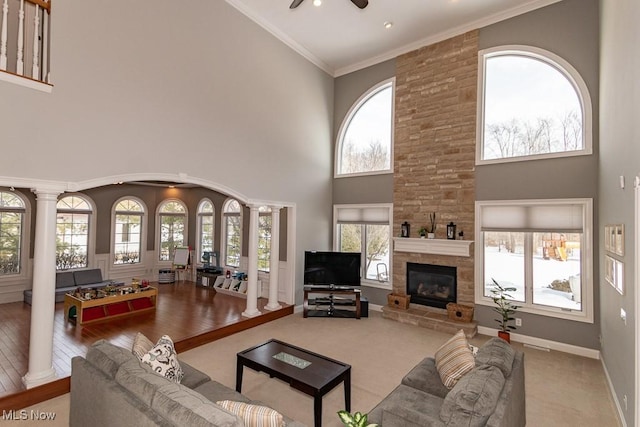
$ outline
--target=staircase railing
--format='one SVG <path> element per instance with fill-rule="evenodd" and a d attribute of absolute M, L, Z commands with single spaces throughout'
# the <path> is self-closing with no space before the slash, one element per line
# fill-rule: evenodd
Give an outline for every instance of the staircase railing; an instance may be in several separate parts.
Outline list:
<path fill-rule="evenodd" d="M 17 75 L 50 84 L 49 53 L 49 35 L 51 0 L 0 0 L 2 4 L 2 12 L 0 24 L 0 71 Z"/>

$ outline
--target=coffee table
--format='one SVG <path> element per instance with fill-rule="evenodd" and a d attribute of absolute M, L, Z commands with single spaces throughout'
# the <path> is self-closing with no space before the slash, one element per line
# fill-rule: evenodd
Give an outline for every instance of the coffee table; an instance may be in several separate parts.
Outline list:
<path fill-rule="evenodd" d="M 238 353 L 237 354 L 236 391 L 241 392 L 243 371 L 244 365 L 258 372 L 264 372 L 275 378 L 288 382 L 290 386 L 314 398 L 314 426 L 320 427 L 322 415 L 322 399 L 324 395 L 344 381 L 345 409 L 350 412 L 350 406 L 351 366 L 347 364 L 272 338 L 271 340 Z"/>

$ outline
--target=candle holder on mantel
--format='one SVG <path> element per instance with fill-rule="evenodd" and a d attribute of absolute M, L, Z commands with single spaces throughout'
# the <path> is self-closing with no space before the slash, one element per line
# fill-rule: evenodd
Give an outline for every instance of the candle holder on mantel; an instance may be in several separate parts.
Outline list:
<path fill-rule="evenodd" d="M 456 238 L 456 224 L 452 222 L 450 222 L 447 226 L 447 239 L 451 240 L 455 240 Z"/>
<path fill-rule="evenodd" d="M 406 220 L 405 222 L 401 224 L 401 237 L 403 237 L 408 238 L 410 235 L 410 225 Z"/>

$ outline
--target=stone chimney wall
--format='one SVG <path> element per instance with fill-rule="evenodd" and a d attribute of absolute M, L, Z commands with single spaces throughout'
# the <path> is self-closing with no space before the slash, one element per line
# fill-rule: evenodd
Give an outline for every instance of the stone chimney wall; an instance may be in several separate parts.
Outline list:
<path fill-rule="evenodd" d="M 446 224 L 452 221 L 457 225 L 457 232 L 464 231 L 464 240 L 474 240 L 475 168 L 477 102 L 478 56 L 478 31 L 476 30 L 408 53 L 397 58 L 394 149 L 394 236 L 400 236 L 400 225 L 405 221 L 411 224 L 411 237 L 418 238 L 418 228 L 428 225 L 429 212 L 436 212 L 437 219 L 436 239 L 446 239 Z M 458 277 L 458 303 L 474 303 L 474 245 L 471 246 L 471 257 L 464 257 L 393 252 L 393 293 L 406 294 L 406 262 L 412 262 L 456 266 Z"/>

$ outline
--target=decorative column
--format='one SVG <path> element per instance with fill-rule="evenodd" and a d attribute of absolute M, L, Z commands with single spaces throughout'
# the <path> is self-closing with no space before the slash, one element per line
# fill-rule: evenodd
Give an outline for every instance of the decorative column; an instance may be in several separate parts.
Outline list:
<path fill-rule="evenodd" d="M 254 317 L 261 314 L 257 307 L 257 303 L 258 295 L 257 290 L 258 268 L 258 241 L 259 207 L 258 205 L 249 205 L 250 210 L 249 231 L 248 254 L 248 284 L 246 309 L 241 315 L 247 317 Z"/>
<path fill-rule="evenodd" d="M 48 190 L 37 190 L 33 190 L 36 195 L 37 205 L 35 234 L 33 276 L 33 293 L 31 311 L 31 318 L 28 372 L 22 379 L 24 385 L 28 388 L 34 387 L 51 381 L 57 378 L 52 361 L 55 300 L 56 214 L 57 196 L 61 193 Z"/>
<path fill-rule="evenodd" d="M 270 257 L 270 261 L 269 274 L 270 278 L 269 285 L 269 298 L 268 303 L 265 307 L 266 310 L 277 310 L 282 307 L 278 302 L 279 267 L 279 249 L 280 233 L 279 229 L 280 225 L 280 212 L 281 206 L 275 206 L 270 206 L 271 212 L 271 234 Z"/>

